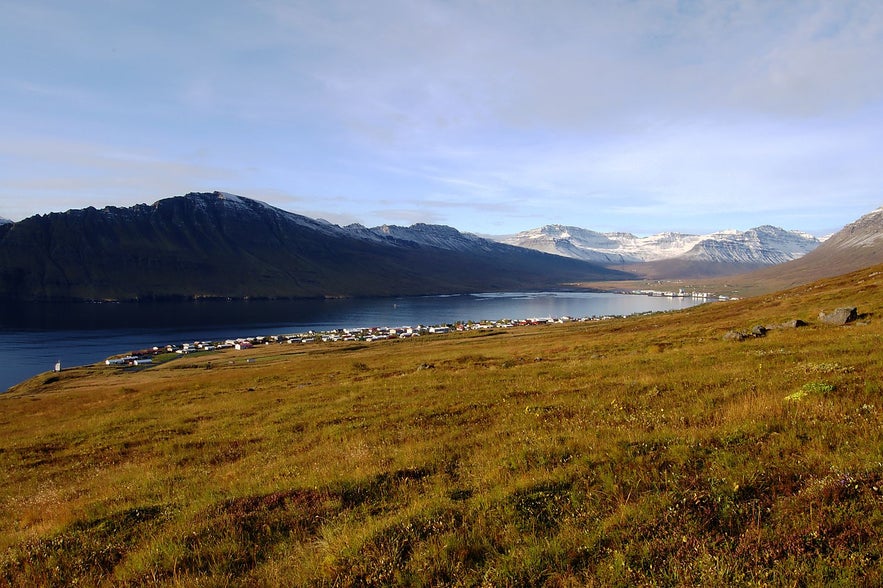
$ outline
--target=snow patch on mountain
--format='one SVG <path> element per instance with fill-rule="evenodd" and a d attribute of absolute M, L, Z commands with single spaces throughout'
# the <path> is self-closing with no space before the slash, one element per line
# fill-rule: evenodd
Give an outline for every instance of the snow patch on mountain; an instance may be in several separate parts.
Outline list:
<path fill-rule="evenodd" d="M 497 237 L 499 241 L 507 244 L 539 250 L 549 253 L 591 261 L 610 264 L 622 264 L 652 261 L 674 257 L 687 252 L 701 240 L 700 236 L 669 232 L 647 237 L 639 237 L 633 234 L 620 232 L 601 233 L 577 227 L 561 225 L 548 225 L 509 236 Z"/>
<path fill-rule="evenodd" d="M 805 233 L 787 230 L 767 225 L 743 231 L 726 231 L 709 235 L 680 257 L 684 259 L 719 262 L 773 265 L 793 260 L 801 257 L 814 249 L 820 244 L 819 240 Z"/>
<path fill-rule="evenodd" d="M 2 217 L 0 217 L 0 225 L 8 224 L 12 224 L 14 222 L 10 220 Z"/>
<path fill-rule="evenodd" d="M 775 264 L 801 257 L 820 244 L 820 240 L 804 232 L 786 230 L 770 226 L 758 227 L 747 231 L 727 230 L 707 235 L 697 235 L 669 232 L 643 237 L 621 232 L 603 233 L 566 225 L 549 225 L 509 236 L 496 237 L 500 242 L 569 257 L 608 264 L 627 264 L 680 258 L 684 259 L 734 263 Z"/>

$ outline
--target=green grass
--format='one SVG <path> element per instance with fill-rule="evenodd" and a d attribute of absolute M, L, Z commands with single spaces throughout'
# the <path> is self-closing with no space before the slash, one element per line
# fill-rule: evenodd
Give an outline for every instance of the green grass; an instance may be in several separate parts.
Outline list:
<path fill-rule="evenodd" d="M 0 585 L 461 585 L 466 586 L 671 585 L 879 585 L 883 580 L 883 400 L 881 396 L 883 275 L 868 271 L 759 298 L 623 320 L 526 328 L 363 344 L 314 344 L 290 353 L 278 346 L 184 357 L 136 372 L 89 367 L 38 376 L 0 399 Z M 803 318 L 810 325 L 736 342 L 722 340 L 725 331 Z M 816 321 L 819 310 L 857 305 L 863 323 L 833 328 Z"/>

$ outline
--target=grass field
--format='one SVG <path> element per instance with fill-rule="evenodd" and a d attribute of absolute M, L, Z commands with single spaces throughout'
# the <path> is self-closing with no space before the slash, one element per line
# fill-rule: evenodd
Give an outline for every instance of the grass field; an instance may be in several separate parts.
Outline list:
<path fill-rule="evenodd" d="M 594 586 L 883 585 L 883 270 L 882 266 L 788 291 L 676 312 L 609 321 L 513 329 L 361 344 L 280 345 L 190 356 L 137 372 L 94 366 L 41 375 L 0 396 L 0 585 L 330 585 Z M 729 342 L 724 333 L 801 318 L 809 326 L 771 330 L 763 337 Z M 844 306 L 858 306 L 861 320 L 840 328 L 819 323 L 818 312 Z"/>

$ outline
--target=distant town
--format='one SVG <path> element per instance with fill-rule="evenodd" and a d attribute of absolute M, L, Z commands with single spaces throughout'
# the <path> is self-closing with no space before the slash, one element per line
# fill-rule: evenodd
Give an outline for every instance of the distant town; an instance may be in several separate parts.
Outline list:
<path fill-rule="evenodd" d="M 122 356 L 114 356 L 105 360 L 106 366 L 148 366 L 162 359 L 164 361 L 171 359 L 170 354 L 183 355 L 215 351 L 225 349 L 246 350 L 258 346 L 276 344 L 308 344 L 320 342 L 356 341 L 370 342 L 476 330 L 501 329 L 524 326 L 609 320 L 624 317 L 620 315 L 609 315 L 575 318 L 566 316 L 560 317 L 534 318 L 514 320 L 508 319 L 489 321 L 469 321 L 429 326 L 420 326 L 344 328 L 326 331 L 310 331 L 292 334 L 259 336 L 229 339 L 222 341 L 199 341 L 177 344 L 170 344 L 134 351 Z"/>
<path fill-rule="evenodd" d="M 597 321 L 624 318 L 623 314 L 574 318 L 568 316 L 558 317 L 472 321 L 460 321 L 452 323 L 427 326 L 341 328 L 327 331 L 310 331 L 291 334 L 246 337 L 216 341 L 198 341 L 175 344 L 168 344 L 130 352 L 121 356 L 113 356 L 105 360 L 106 366 L 148 366 L 158 361 L 161 355 L 164 362 L 172 358 L 169 354 L 182 355 L 215 351 L 224 349 L 247 350 L 257 346 L 275 344 L 306 344 L 318 342 L 358 341 L 367 342 L 395 339 L 404 339 L 423 336 L 476 330 L 501 329 L 523 326 Z M 623 292 L 627 294 L 668 297 L 696 298 L 706 300 L 737 300 L 737 298 L 702 292 L 680 290 L 675 291 L 635 290 Z"/>
<path fill-rule="evenodd" d="M 663 291 L 647 289 L 629 291 L 624 293 L 629 294 L 653 296 L 666 297 L 695 298 L 707 300 L 738 300 L 738 298 L 721 295 L 705 292 L 690 291 L 690 292 L 680 289 L 676 291 Z"/>

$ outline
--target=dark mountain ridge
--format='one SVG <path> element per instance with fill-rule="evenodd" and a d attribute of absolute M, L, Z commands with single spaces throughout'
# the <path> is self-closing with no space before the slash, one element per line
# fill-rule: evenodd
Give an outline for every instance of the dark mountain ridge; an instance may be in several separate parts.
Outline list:
<path fill-rule="evenodd" d="M 630 274 L 605 269 L 597 265 L 492 242 L 445 227 L 418 225 L 411 227 L 343 227 L 291 213 L 254 200 L 220 192 L 194 193 L 130 207 L 87 208 L 31 217 L 15 223 L 0 225 L 0 298 L 28 300 L 131 300 L 193 298 L 278 298 L 413 295 L 560 287 L 569 282 L 629 278 Z"/>

